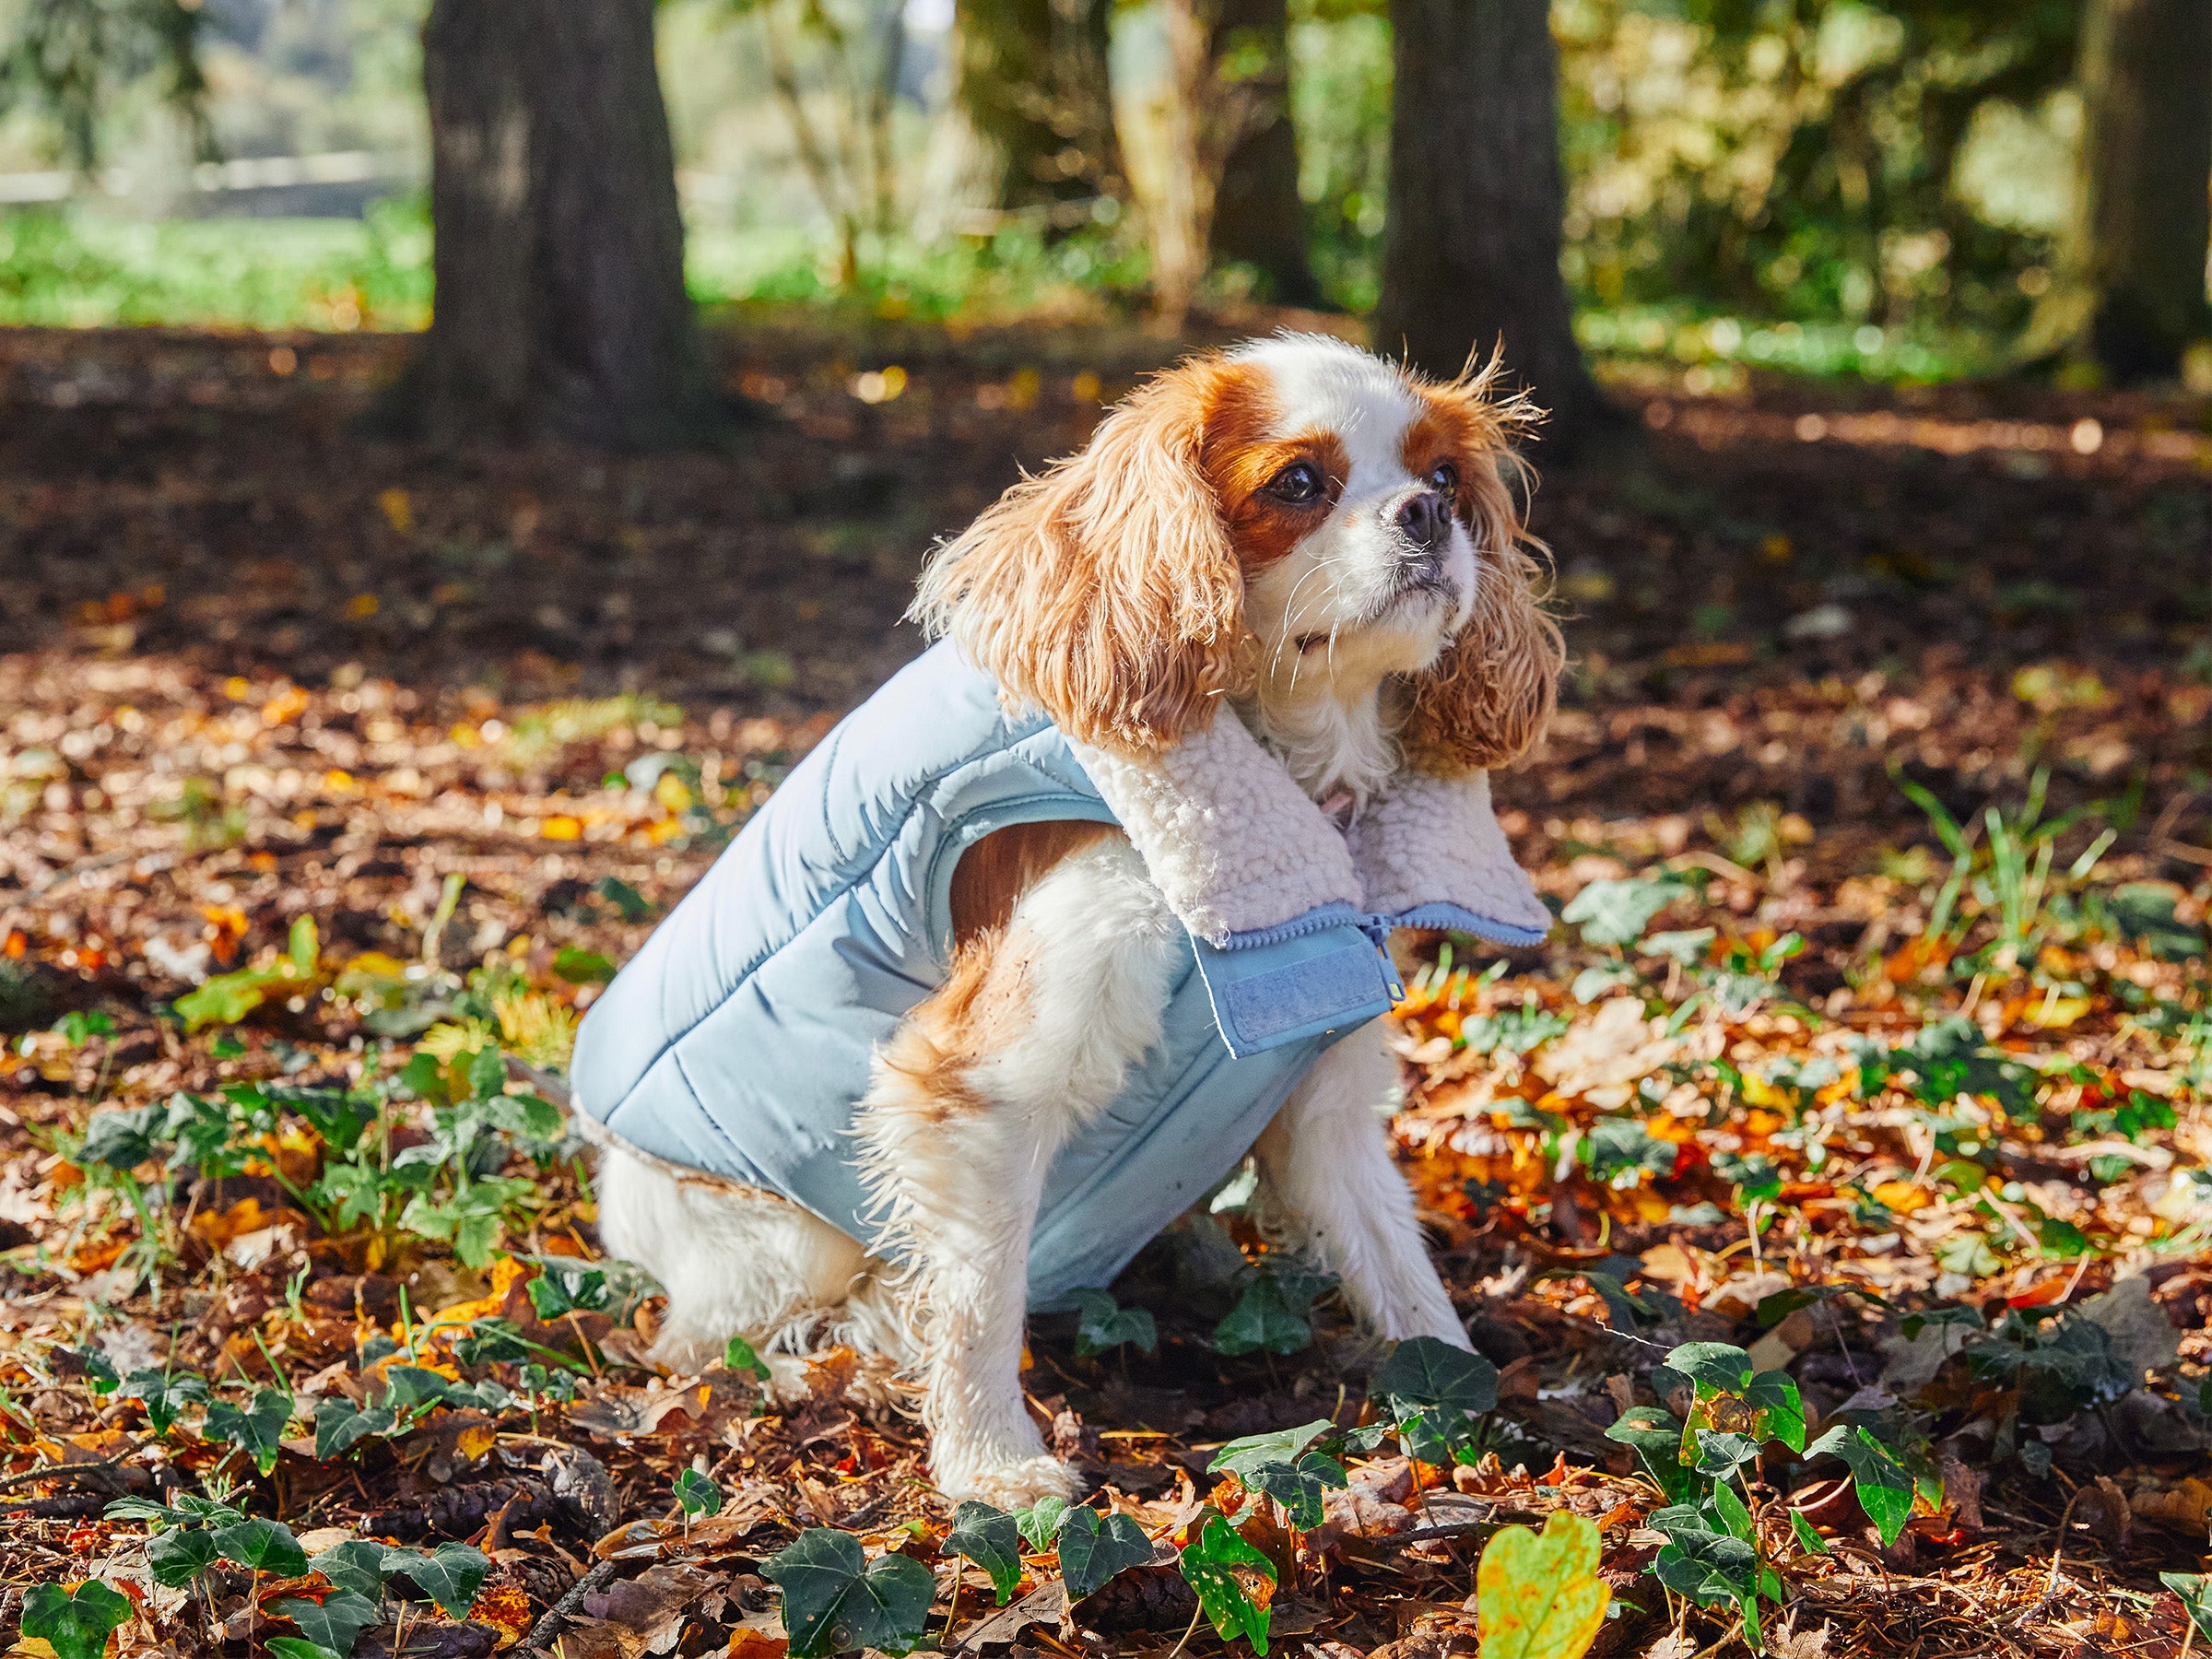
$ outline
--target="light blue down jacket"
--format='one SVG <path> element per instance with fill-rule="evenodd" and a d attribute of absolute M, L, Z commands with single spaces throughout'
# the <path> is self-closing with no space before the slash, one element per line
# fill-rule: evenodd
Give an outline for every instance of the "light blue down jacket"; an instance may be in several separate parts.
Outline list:
<path fill-rule="evenodd" d="M 589 1011 L 579 1035 L 571 1080 L 577 1107 L 636 1149 L 783 1194 L 865 1244 L 876 1232 L 852 1157 L 851 1120 L 869 1085 L 872 1053 L 948 973 L 951 874 L 962 850 L 1009 824 L 1053 819 L 1118 821 L 1063 735 L 1043 717 L 1009 717 L 990 681 L 942 642 L 906 667 L 838 726 L 798 765 Z M 1111 1279 L 1144 1244 L 1237 1165 L 1300 1077 L 1329 1042 L 1384 1011 L 1401 991 L 1380 943 L 1406 915 L 1370 915 L 1337 902 L 1227 939 L 1222 948 L 1192 938 L 1174 974 L 1161 1044 L 1136 1066 L 1112 1108 L 1062 1151 L 1050 1172 L 1030 1251 L 1030 1300 L 1040 1306 Z M 1430 904 L 1417 920 L 1524 943 L 1540 930 Z"/>

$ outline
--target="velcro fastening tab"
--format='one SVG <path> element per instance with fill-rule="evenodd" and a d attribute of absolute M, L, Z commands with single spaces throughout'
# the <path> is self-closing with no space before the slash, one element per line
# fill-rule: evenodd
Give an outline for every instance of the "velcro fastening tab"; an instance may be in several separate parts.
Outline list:
<path fill-rule="evenodd" d="M 1346 923 L 1265 945 L 1216 948 L 1194 937 L 1193 944 L 1220 1033 L 1231 1055 L 1240 1058 L 1331 1031 L 1347 1030 L 1388 1011 L 1392 1004 L 1392 977 L 1381 951 L 1359 927 Z"/>

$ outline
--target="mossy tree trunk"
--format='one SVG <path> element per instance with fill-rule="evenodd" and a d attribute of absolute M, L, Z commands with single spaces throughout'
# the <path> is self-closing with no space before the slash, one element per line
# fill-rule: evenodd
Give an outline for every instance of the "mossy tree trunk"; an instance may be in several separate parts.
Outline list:
<path fill-rule="evenodd" d="M 2062 242 L 2056 283 L 2030 327 L 2030 357 L 2061 352 L 2090 360 L 2107 378 L 2124 382 L 2172 376 L 2188 345 L 2212 330 L 2206 292 L 2206 245 L 2212 235 L 2212 4 L 2206 0 L 2089 0 L 2083 19 L 2077 81 L 2085 110 L 2073 214 Z"/>
<path fill-rule="evenodd" d="M 1111 0 L 959 0 L 956 12 L 959 100 L 972 128 L 990 148 L 995 175 L 994 206 L 1014 210 L 1043 210 L 1049 228 L 1065 230 L 1087 220 L 1098 197 L 1124 198 L 1125 172 L 1113 116 L 1109 71 Z"/>
<path fill-rule="evenodd" d="M 1291 111 L 1287 0 L 1220 0 L 1212 28 L 1211 55 L 1225 76 L 1251 92 L 1253 102 L 1244 128 L 1226 158 L 1215 202 L 1211 253 L 1216 264 L 1239 262 L 1252 265 L 1263 280 L 1265 296 L 1285 304 L 1317 306 L 1323 298 L 1309 258 L 1304 206 L 1299 192 L 1300 156 Z"/>
<path fill-rule="evenodd" d="M 1560 267 L 1564 188 L 1557 115 L 1558 53 L 1549 29 L 1547 0 L 1393 0 L 1394 84 L 1389 196 L 1381 300 L 1371 332 L 1378 351 L 1405 354 L 1429 373 L 1449 376 L 1501 344 L 1508 370 L 1550 414 L 1543 449 L 1552 456 L 1570 452 L 1615 421 L 1587 371 L 1572 332 L 1569 298 Z"/>
<path fill-rule="evenodd" d="M 386 425 L 444 441 L 561 440 L 629 451 L 685 446 L 714 436 L 724 417 L 705 369 L 683 274 L 683 241 L 669 130 L 654 63 L 653 0 L 594 0 L 580 6 L 551 0 L 435 0 L 424 28 L 425 75 L 432 135 L 434 318 L 408 369 L 382 403 Z"/>

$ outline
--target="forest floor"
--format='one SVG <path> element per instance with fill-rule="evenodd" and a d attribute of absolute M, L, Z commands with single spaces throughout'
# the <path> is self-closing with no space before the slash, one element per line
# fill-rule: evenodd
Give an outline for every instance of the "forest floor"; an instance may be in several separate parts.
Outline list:
<path fill-rule="evenodd" d="M 863 342 L 762 319 L 719 342 L 749 413 L 726 453 L 652 459 L 434 451 L 362 439 L 351 424 L 406 347 L 395 338 L 17 332 L 0 339 L 0 1641 L 49 1653 L 324 1655 L 773 1656 L 828 1643 L 1053 1654 L 1220 1650 L 1203 1611 L 1327 1659 L 1470 1653 L 1475 1555 L 1500 1524 L 1567 1510 L 1598 1523 L 1616 1601 L 1600 1653 L 2175 1653 L 2206 1640 L 2212 1154 L 2212 405 L 2200 398 L 1763 382 L 1725 399 L 1623 378 L 1642 453 L 1547 472 L 1536 505 L 1574 660 L 1548 741 L 1497 788 L 1504 826 L 1563 919 L 1547 945 L 1500 958 L 1450 939 L 1423 946 L 1394 1027 L 1408 1085 L 1396 1138 L 1496 1406 L 1449 1428 L 1456 1465 L 1370 1380 L 1380 1359 L 1326 1288 L 1265 1251 L 1232 1192 L 1165 1238 L 1090 1312 L 1036 1320 L 1026 1382 L 1047 1435 L 1160 1550 L 1067 1609 L 1068 1555 L 1030 1537 L 1005 1610 L 922 1476 L 923 1435 L 831 1356 L 795 1402 L 765 1404 L 739 1351 L 701 1377 L 655 1371 L 652 1288 L 599 1266 L 578 1145 L 546 1104 L 577 1014 L 793 762 L 921 643 L 899 620 L 924 551 L 1029 465 L 1070 450 L 1168 343 L 1132 334 L 894 332 Z M 1406 1430 L 1348 1459 L 1350 1488 L 1256 1507 L 1209 1465 L 1233 1438 L 1380 1417 Z M 1267 1564 L 1205 1576 L 1214 1503 Z M 1698 1448 L 1750 1433 L 1717 1481 L 1671 1449 L 1686 1407 Z M 1797 1453 L 1834 1424 L 1867 1431 L 1843 1463 Z"/>

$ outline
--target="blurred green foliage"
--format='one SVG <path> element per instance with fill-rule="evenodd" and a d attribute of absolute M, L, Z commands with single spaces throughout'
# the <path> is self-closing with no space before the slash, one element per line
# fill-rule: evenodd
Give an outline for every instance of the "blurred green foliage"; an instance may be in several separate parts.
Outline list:
<path fill-rule="evenodd" d="M 2015 331 L 2051 278 L 2045 264 L 2065 209 L 2076 108 L 2065 88 L 2075 61 L 2079 6 L 2058 0 L 1561 0 L 1554 14 L 1562 50 L 1562 132 L 1570 186 L 1569 274 L 1586 300 L 1605 309 L 1692 300 L 1708 313 L 1902 330 L 1948 324 L 2000 335 Z"/>
<path fill-rule="evenodd" d="M 1556 0 L 1564 152 L 1570 183 L 1566 261 L 1584 346 L 1601 357 L 1664 361 L 1724 384 L 1747 366 L 1916 381 L 1997 367 L 2050 281 L 2053 239 L 2066 214 L 2079 109 L 2070 87 L 2079 8 L 2069 0 Z M 429 312 L 429 229 L 420 200 L 382 204 L 364 220 L 133 222 L 90 211 L 0 210 L 0 324 L 185 324 L 335 330 L 419 327 Z M 1146 300 L 1149 256 L 1138 214 L 1055 236 L 1012 214 L 989 234 L 868 232 L 865 256 L 844 270 L 818 228 L 699 223 L 689 241 L 690 285 L 702 303 L 821 305 L 859 315 L 931 320 L 1138 309 Z M 1358 314 L 1375 303 L 1386 204 L 1392 65 L 1385 0 L 1291 0 L 1294 110 L 1312 258 L 1331 302 Z M 1217 274 L 1216 297 L 1241 292 L 1237 272 Z"/>

